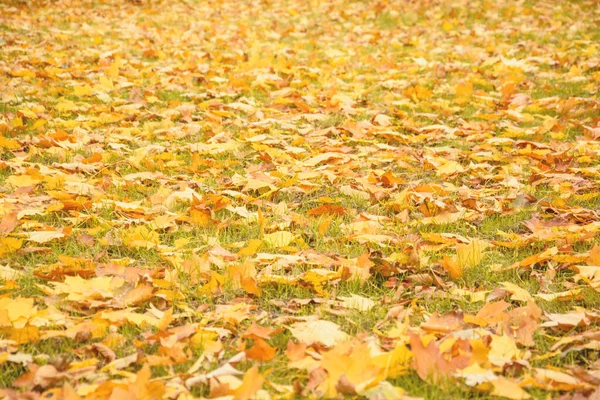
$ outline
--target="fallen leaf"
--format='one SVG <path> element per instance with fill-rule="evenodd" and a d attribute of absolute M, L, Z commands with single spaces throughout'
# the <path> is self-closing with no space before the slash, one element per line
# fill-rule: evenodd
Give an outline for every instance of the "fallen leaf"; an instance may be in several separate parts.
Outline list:
<path fill-rule="evenodd" d="M 320 343 L 326 346 L 330 347 L 338 343 L 344 342 L 349 339 L 348 335 L 342 331 L 338 325 L 332 322 L 324 320 L 313 320 L 315 321 L 299 322 L 294 324 L 288 328 L 295 338 L 300 341 L 307 344 Z"/>
<path fill-rule="evenodd" d="M 294 239 L 294 235 L 287 231 L 280 231 L 264 235 L 263 240 L 266 244 L 272 247 L 284 247 L 289 245 Z"/>

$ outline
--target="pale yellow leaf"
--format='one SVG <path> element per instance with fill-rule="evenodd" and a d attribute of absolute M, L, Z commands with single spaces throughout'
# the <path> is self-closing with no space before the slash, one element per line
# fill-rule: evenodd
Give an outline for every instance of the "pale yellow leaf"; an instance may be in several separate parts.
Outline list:
<path fill-rule="evenodd" d="M 287 246 L 294 240 L 294 236 L 291 232 L 287 231 L 279 231 L 264 235 L 263 239 L 266 244 L 272 247 L 283 247 Z"/>
<path fill-rule="evenodd" d="M 27 237 L 27 240 L 38 243 L 45 243 L 49 242 L 53 240 L 64 238 L 66 236 L 64 233 L 57 231 L 36 231 L 34 232 L 27 232 L 23 234 Z"/>
<path fill-rule="evenodd" d="M 348 340 L 349 336 L 340 329 L 340 326 L 330 321 L 322 320 L 314 320 L 316 321 L 299 322 L 292 325 L 289 329 L 294 337 L 298 340 L 306 344 L 319 343 L 329 347 Z"/>
<path fill-rule="evenodd" d="M 338 296 L 338 299 L 342 300 L 342 306 L 346 308 L 350 308 L 355 309 L 361 311 L 368 311 L 374 307 L 376 303 L 372 300 L 368 298 L 356 294 L 352 294 L 349 296 Z"/>

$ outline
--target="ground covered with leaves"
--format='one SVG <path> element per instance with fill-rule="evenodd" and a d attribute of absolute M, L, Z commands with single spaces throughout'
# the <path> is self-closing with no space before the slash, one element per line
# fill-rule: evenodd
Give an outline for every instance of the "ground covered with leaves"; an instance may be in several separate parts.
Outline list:
<path fill-rule="evenodd" d="M 342 1 L 103 1 L 1 2 L 0 7 L 0 385 L 4 398 L 136 399 L 361 397 L 370 399 L 527 398 L 600 399 L 600 184 L 600 9 L 596 1 Z"/>

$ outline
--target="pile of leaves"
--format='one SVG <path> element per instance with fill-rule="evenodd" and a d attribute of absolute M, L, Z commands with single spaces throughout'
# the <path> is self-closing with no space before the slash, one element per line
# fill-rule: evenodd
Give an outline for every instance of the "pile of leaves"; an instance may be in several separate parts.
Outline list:
<path fill-rule="evenodd" d="M 0 397 L 65 399 L 328 398 L 408 399 L 415 398 L 600 399 L 600 99 L 600 11 L 595 0 L 563 1 L 458 0 L 376 1 L 97 1 L 62 0 L 43 3 L 1 2 L 0 12 Z"/>

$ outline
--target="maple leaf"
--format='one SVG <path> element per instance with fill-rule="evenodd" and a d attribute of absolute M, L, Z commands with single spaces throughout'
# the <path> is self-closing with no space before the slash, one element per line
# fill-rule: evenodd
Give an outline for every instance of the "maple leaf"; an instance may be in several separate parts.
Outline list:
<path fill-rule="evenodd" d="M 424 380 L 431 380 L 435 382 L 450 374 L 461 365 L 455 362 L 446 360 L 441 353 L 440 348 L 437 342 L 431 338 L 425 346 L 420 337 L 414 333 L 410 333 L 410 338 L 411 350 L 413 354 L 415 369 L 420 378 Z"/>
<path fill-rule="evenodd" d="M 151 248 L 155 247 L 160 243 L 160 239 L 158 233 L 152 230 L 146 226 L 141 225 L 136 227 L 132 227 L 127 230 L 122 232 L 122 239 L 124 244 L 130 247 L 137 248 Z"/>
<path fill-rule="evenodd" d="M 7 297 L 0 299 L 0 326 L 9 327 L 23 328 L 28 322 L 32 318 L 37 314 L 37 307 L 35 307 L 33 298 L 17 298 L 11 299 Z"/>
<path fill-rule="evenodd" d="M 276 353 L 276 348 L 272 347 L 266 342 L 262 339 L 258 338 L 259 339 L 255 339 L 253 346 L 246 351 L 246 356 L 250 359 L 261 361 L 269 361 L 274 358 Z"/>
<path fill-rule="evenodd" d="M 377 383 L 381 366 L 372 361 L 371 350 L 367 344 L 347 342 L 339 345 L 324 353 L 320 364 L 327 372 L 327 379 L 319 386 L 319 390 L 323 392 L 328 397 L 335 397 L 337 392 L 356 395 L 362 393 L 367 388 Z"/>

